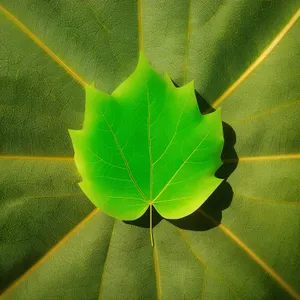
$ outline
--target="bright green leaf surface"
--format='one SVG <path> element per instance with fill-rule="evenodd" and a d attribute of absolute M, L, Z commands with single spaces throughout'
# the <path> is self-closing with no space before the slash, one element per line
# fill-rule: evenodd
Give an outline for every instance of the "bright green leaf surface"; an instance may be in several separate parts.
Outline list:
<path fill-rule="evenodd" d="M 300 178 L 299 173 L 300 75 L 300 20 L 296 20 L 272 50 L 221 103 L 223 120 L 234 128 L 236 135 L 235 149 L 241 161 L 228 180 L 234 193 L 230 206 L 224 210 L 221 225 L 209 230 L 192 230 L 181 228 L 166 220 L 161 220 L 153 229 L 155 246 L 151 247 L 148 229 L 114 219 L 101 212 L 89 215 L 94 207 L 81 191 L 77 184 L 81 179 L 71 158 L 74 154 L 68 129 L 81 130 L 84 119 L 85 90 L 55 61 L 0 10 L 0 151 L 0 282 L 3 299 L 23 300 L 58 299 L 70 300 L 95 299 L 210 299 L 299 299 L 300 288 L 299 194 Z M 1 0 L 0 4 L 24 25 L 87 83 L 94 81 L 97 89 L 110 94 L 133 72 L 138 61 L 139 43 L 142 35 L 145 53 L 153 68 L 162 75 L 166 72 L 180 87 L 194 78 L 195 90 L 210 103 L 214 103 L 264 51 L 296 14 L 300 6 L 299 0 L 283 1 L 252 0 L 238 1 L 205 0 L 195 1 L 141 1 L 142 9 L 139 15 L 136 1 L 67 0 L 63 1 Z M 195 223 L 204 221 L 203 214 L 196 212 Z M 61 239 L 74 228 L 73 235 Z M 31 269 L 43 257 L 43 262 Z M 138 19 L 143 26 L 139 31 Z M 16 285 L 10 285 L 20 277 Z"/>
<path fill-rule="evenodd" d="M 152 69 L 142 51 L 137 67 L 133 74 L 114 91 L 111 96 L 103 93 L 91 86 L 86 86 L 86 104 L 84 122 L 84 128 L 80 131 L 70 131 L 75 151 L 75 161 L 83 180 L 79 185 L 88 198 L 103 212 L 122 220 L 134 220 L 142 216 L 150 204 L 164 217 L 170 219 L 182 218 L 190 214 L 202 205 L 222 181 L 213 175 L 222 164 L 220 155 L 223 147 L 223 135 L 220 109 L 214 112 L 204 116 L 200 113 L 194 91 L 193 81 L 180 88 L 176 88 L 167 74 L 164 79 Z"/>

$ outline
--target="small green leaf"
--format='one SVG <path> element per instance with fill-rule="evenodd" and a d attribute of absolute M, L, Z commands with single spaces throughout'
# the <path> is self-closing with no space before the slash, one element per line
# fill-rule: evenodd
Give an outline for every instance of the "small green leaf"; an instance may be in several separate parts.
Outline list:
<path fill-rule="evenodd" d="M 149 205 L 153 205 L 158 212 L 166 219 L 177 219 L 189 215 L 202 205 L 223 180 L 213 176 L 222 163 L 220 156 L 224 143 L 222 130 L 221 109 L 206 115 L 200 113 L 194 91 L 194 85 L 193 81 L 179 88 L 175 87 L 167 74 L 164 79 L 152 69 L 142 51 L 136 69 L 111 95 L 99 91 L 92 85 L 86 87 L 86 103 L 83 130 L 69 130 L 74 148 L 76 165 L 83 180 L 79 185 L 82 190 L 92 202 L 106 214 L 122 220 L 135 220 L 144 214 Z"/>

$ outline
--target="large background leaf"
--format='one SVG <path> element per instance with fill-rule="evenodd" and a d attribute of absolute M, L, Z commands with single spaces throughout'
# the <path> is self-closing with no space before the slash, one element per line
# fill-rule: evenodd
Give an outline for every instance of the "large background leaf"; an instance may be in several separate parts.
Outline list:
<path fill-rule="evenodd" d="M 1 91 L 0 114 L 0 191 L 1 195 L 0 280 L 3 299 L 202 299 L 281 299 L 300 298 L 299 255 L 299 163 L 300 40 L 299 1 L 252 1 L 180 1 L 123 1 L 69 0 L 63 1 L 1 0 L 0 27 L 0 87 Z M 154 231 L 155 248 L 150 247 L 149 228 L 117 221 L 97 211 L 76 185 L 80 180 L 74 164 L 72 147 L 67 128 L 78 129 L 82 127 L 84 108 L 84 92 L 82 85 L 94 81 L 98 89 L 111 92 L 134 70 L 141 46 L 156 71 L 168 73 L 178 86 L 194 78 L 196 91 L 210 104 L 221 106 L 224 121 L 232 126 L 236 134 L 235 148 L 240 160 L 238 166 L 228 180 L 233 190 L 232 204 L 223 212 L 222 224 L 206 231 L 201 226 L 196 230 L 163 220 L 157 222 Z M 214 221 L 202 210 L 192 217 L 196 225 L 206 219 L 214 225 Z"/>

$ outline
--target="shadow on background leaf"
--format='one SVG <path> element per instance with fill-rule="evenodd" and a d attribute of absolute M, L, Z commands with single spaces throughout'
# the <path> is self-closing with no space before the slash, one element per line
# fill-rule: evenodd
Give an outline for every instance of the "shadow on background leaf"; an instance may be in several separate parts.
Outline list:
<path fill-rule="evenodd" d="M 233 191 L 230 185 L 226 180 L 236 168 L 238 163 L 238 157 L 234 147 L 236 140 L 236 135 L 233 129 L 229 124 L 222 122 L 224 139 L 224 144 L 221 156 L 223 163 L 223 165 L 216 171 L 215 176 L 224 180 L 200 208 L 193 213 L 181 219 L 171 220 L 167 219 L 167 221 L 180 228 L 189 230 L 204 231 L 215 227 L 222 222 L 222 211 L 226 209 L 230 206 L 233 196 Z M 140 227 L 149 228 L 150 206 L 145 214 L 137 220 L 131 221 L 123 221 L 124 223 L 134 225 Z M 198 104 L 201 113 L 205 114 L 209 112 L 213 112 L 214 110 L 197 91 L 195 91 Z M 153 207 L 153 227 L 154 227 L 164 218 L 159 215 Z M 213 222 L 198 211 L 200 209 L 212 218 L 217 222 Z"/>

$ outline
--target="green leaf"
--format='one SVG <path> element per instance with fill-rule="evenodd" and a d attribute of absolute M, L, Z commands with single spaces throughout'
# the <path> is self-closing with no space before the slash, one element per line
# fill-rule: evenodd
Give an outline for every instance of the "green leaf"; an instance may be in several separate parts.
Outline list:
<path fill-rule="evenodd" d="M 45 1 L 1 0 L 0 5 L 0 171 L 0 299 L 34 300 L 47 299 L 82 300 L 151 299 L 300 299 L 299 253 L 300 153 L 299 136 L 300 96 L 299 59 L 300 39 L 299 0 L 281 1 L 255 0 L 234 1 L 128 0 L 124 1 L 86 0 Z M 81 130 L 84 120 L 86 85 L 95 82 L 95 88 L 109 95 L 134 72 L 142 48 L 157 74 L 168 73 L 178 87 L 194 79 L 197 101 L 204 106 L 204 99 L 215 108 L 222 106 L 222 118 L 229 126 L 224 127 L 225 143 L 233 144 L 239 159 L 237 167 L 196 212 L 178 220 L 165 220 L 153 211 L 153 225 L 154 247 L 149 244 L 149 211 L 137 220 L 125 222 L 111 217 L 97 209 L 78 187 L 80 179 L 73 158 L 74 153 L 68 129 Z M 224 162 L 234 159 L 230 152 L 223 151 Z M 227 136 L 231 126 L 235 133 Z"/>
<path fill-rule="evenodd" d="M 165 80 L 151 68 L 143 52 L 141 52 L 137 67 L 133 74 L 110 95 L 100 92 L 92 85 L 86 87 L 86 105 L 83 130 L 77 131 L 70 131 L 75 151 L 75 162 L 83 180 L 80 184 L 81 189 L 100 210 L 109 215 L 124 220 L 134 220 L 142 216 L 151 204 L 164 218 L 171 219 L 181 218 L 190 214 L 200 207 L 222 181 L 213 175 L 222 164 L 220 156 L 223 146 L 222 124 L 220 110 L 204 116 L 200 113 L 194 91 L 194 86 L 193 82 L 177 89 L 166 74 Z"/>

